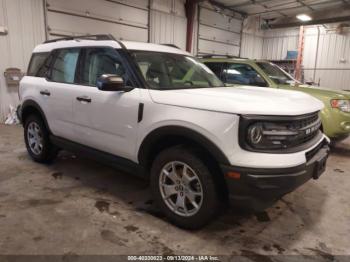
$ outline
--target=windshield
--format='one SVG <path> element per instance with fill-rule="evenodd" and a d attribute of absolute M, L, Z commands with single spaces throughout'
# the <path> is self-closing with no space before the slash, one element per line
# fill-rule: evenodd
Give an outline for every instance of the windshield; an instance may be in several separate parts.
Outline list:
<path fill-rule="evenodd" d="M 176 54 L 142 51 L 134 51 L 132 54 L 146 82 L 151 88 L 164 90 L 173 89 L 184 89 L 197 88 L 216 87 L 225 86 L 207 66 L 206 66 L 192 57 Z"/>
<path fill-rule="evenodd" d="M 264 62 L 257 62 L 258 66 L 277 84 L 292 84 L 298 82 L 297 80 L 296 80 L 286 72 L 276 65 L 272 63 Z"/>

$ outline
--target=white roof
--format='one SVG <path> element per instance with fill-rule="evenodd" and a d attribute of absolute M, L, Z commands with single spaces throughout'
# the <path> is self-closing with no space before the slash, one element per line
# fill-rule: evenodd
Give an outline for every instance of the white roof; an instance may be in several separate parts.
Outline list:
<path fill-rule="evenodd" d="M 83 47 L 92 46 L 97 47 L 101 46 L 110 47 L 118 49 L 122 48 L 118 42 L 113 40 L 88 40 L 77 39 L 73 40 L 63 40 L 55 42 L 41 44 L 35 47 L 34 53 L 46 52 L 50 52 L 54 49 L 74 47 Z M 128 50 L 134 50 L 151 51 L 158 52 L 171 53 L 191 56 L 191 54 L 180 49 L 164 45 L 155 44 L 151 43 L 138 42 L 126 41 L 120 41 Z"/>

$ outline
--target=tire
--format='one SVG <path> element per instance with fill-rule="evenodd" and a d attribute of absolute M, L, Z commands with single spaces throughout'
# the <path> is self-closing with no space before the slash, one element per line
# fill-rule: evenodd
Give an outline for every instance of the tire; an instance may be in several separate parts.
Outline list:
<path fill-rule="evenodd" d="M 171 222 L 177 226 L 186 229 L 198 229 L 209 223 L 216 215 L 220 203 L 213 177 L 208 168 L 198 156 L 190 150 L 182 146 L 178 146 L 164 150 L 157 156 L 152 165 L 151 172 L 151 188 L 156 204 L 168 219 Z M 185 170 L 186 176 L 183 176 Z M 176 169 L 176 173 L 172 172 Z"/>
<path fill-rule="evenodd" d="M 49 137 L 49 132 L 44 123 L 41 117 L 37 115 L 29 115 L 25 121 L 24 130 L 24 138 L 27 150 L 32 159 L 37 162 L 42 163 L 49 163 L 54 160 L 58 153 L 58 149 L 50 142 Z"/>

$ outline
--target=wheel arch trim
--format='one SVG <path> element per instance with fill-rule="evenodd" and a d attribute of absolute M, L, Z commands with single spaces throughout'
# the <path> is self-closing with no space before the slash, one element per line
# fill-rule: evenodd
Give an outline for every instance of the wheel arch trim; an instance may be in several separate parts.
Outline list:
<path fill-rule="evenodd" d="M 33 100 L 27 100 L 23 102 L 21 108 L 21 114 L 22 124 L 24 127 L 25 123 L 23 116 L 27 109 L 28 110 L 29 108 L 33 108 L 40 113 L 40 115 L 43 120 L 45 125 L 49 132 L 50 133 L 51 133 L 50 128 L 49 126 L 45 115 L 44 112 L 38 103 Z"/>
<path fill-rule="evenodd" d="M 163 126 L 156 129 L 147 134 L 141 143 L 138 152 L 138 161 L 141 165 L 145 164 L 148 155 L 152 150 L 152 146 L 156 143 L 162 139 L 166 138 L 168 136 L 172 136 L 183 137 L 198 144 L 208 151 L 211 155 L 218 163 L 222 164 L 224 163 L 229 165 L 230 163 L 228 159 L 219 147 L 213 142 L 208 138 L 202 134 L 190 128 L 186 127 L 171 125 Z"/>

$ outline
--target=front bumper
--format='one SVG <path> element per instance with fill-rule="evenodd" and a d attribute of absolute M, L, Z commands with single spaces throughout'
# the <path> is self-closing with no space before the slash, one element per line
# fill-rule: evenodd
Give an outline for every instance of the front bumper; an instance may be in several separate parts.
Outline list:
<path fill-rule="evenodd" d="M 323 128 L 324 133 L 329 137 L 332 139 L 342 139 L 348 137 L 350 134 L 350 113 L 340 111 L 340 110 L 336 109 L 332 109 L 328 110 L 324 109 L 321 113 Z"/>
<path fill-rule="evenodd" d="M 224 173 L 227 186 L 229 193 L 230 202 L 232 205 L 255 210 L 256 211 L 260 211 L 269 206 L 284 195 L 294 190 L 312 178 L 317 179 L 325 171 L 326 163 L 329 153 L 329 149 L 327 140 L 323 140 L 316 148 L 306 153 L 307 162 L 304 164 L 296 167 L 281 169 L 268 169 L 248 168 L 228 166 L 221 166 Z M 240 175 L 236 175 L 234 179 L 227 174 L 233 173 Z"/>

